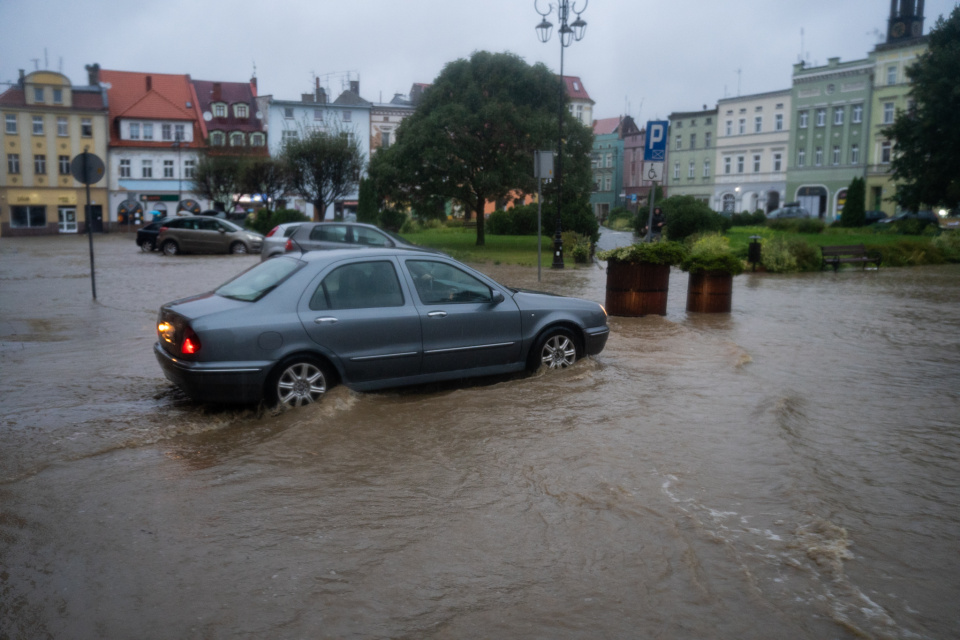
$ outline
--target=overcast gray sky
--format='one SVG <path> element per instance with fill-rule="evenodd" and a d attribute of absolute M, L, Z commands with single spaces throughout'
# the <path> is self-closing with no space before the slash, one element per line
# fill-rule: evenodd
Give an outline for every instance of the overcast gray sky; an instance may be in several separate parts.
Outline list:
<path fill-rule="evenodd" d="M 446 62 L 471 55 L 474 50 L 508 51 L 558 71 L 560 54 L 556 31 L 548 44 L 539 43 L 534 28 L 540 21 L 532 0 L 280 0 L 273 2 L 242 0 L 168 0 L 158 3 L 105 0 L 0 0 L 0 23 L 5 27 L 0 43 L 0 81 L 16 81 L 19 69 L 47 68 L 64 72 L 74 84 L 86 84 L 84 65 L 95 62 L 108 69 L 166 73 L 188 73 L 197 80 L 247 81 L 256 67 L 260 93 L 293 100 L 312 88 L 315 75 L 338 96 L 346 71 L 359 79 L 363 98 L 388 101 L 396 91 L 406 94 L 414 82 L 432 82 Z M 725 97 L 790 88 L 792 66 L 803 52 L 811 64 L 825 64 L 828 57 L 838 56 L 844 61 L 864 58 L 885 32 L 890 4 L 889 0 L 591 0 L 582 16 L 588 23 L 585 39 L 565 50 L 565 74 L 579 76 L 596 104 L 594 116 L 600 118 L 628 113 L 643 122 L 677 111 L 695 110 Z M 925 34 L 941 14 L 949 15 L 956 0 L 926 0 Z"/>

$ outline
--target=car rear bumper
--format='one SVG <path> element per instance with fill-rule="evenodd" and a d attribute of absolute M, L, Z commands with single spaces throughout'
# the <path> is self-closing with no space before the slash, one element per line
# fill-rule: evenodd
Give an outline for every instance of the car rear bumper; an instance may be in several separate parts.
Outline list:
<path fill-rule="evenodd" d="M 191 398 L 201 402 L 234 404 L 255 403 L 260 401 L 266 376 L 269 369 L 269 363 L 231 363 L 227 365 L 220 363 L 199 363 L 187 361 L 171 357 L 159 344 L 155 342 L 154 351 L 157 360 L 167 379 L 174 383 Z"/>
<path fill-rule="evenodd" d="M 610 333 L 609 327 L 604 326 L 585 330 L 584 335 L 584 347 L 586 354 L 591 356 L 599 354 L 604 348 Z"/>

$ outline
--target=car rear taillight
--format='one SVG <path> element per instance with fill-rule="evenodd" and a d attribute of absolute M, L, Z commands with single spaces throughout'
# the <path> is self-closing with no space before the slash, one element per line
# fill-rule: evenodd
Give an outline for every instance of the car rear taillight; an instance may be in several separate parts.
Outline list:
<path fill-rule="evenodd" d="M 194 355 L 200 351 L 201 345 L 199 338 L 190 326 L 184 328 L 183 337 L 183 341 L 181 347 L 181 351 L 183 354 Z"/>
<path fill-rule="evenodd" d="M 288 238 L 284 248 L 285 253 L 286 252 L 290 252 L 294 250 L 294 247 L 292 239 Z"/>
<path fill-rule="evenodd" d="M 265 237 L 270 237 L 274 235 L 280 228 L 279 226 L 280 225 L 276 226 L 267 233 Z"/>
<path fill-rule="evenodd" d="M 168 230 L 168 227 L 164 226 L 162 226 L 161 228 L 160 226 L 159 232 L 161 232 L 161 233 Z"/>

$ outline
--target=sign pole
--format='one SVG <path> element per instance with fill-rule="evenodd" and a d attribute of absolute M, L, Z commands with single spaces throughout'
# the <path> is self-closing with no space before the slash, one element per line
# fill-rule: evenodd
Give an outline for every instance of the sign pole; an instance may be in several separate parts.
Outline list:
<path fill-rule="evenodd" d="M 648 218 L 647 233 L 644 239 L 645 242 L 650 242 L 652 238 L 652 221 L 654 210 L 655 197 L 657 182 L 653 181 L 650 193 L 650 202 Z"/>
<path fill-rule="evenodd" d="M 85 215 L 89 245 L 91 283 L 93 300 L 97 299 L 95 276 L 94 255 L 94 249 L 92 235 L 92 211 L 90 189 L 90 182 L 85 182 L 86 200 L 86 210 Z M 88 153 L 85 149 L 82 155 L 83 171 L 84 176 L 89 175 L 88 160 Z"/>
<path fill-rule="evenodd" d="M 92 294 L 95 301 L 97 297 L 96 290 L 94 260 L 94 252 L 92 236 L 92 219 L 93 215 L 90 191 L 90 185 L 100 181 L 105 175 L 105 166 L 103 162 L 98 156 L 89 153 L 86 146 L 83 152 L 71 161 L 71 173 L 76 180 L 85 184 L 86 188 L 86 202 L 85 215 L 89 245 Z"/>

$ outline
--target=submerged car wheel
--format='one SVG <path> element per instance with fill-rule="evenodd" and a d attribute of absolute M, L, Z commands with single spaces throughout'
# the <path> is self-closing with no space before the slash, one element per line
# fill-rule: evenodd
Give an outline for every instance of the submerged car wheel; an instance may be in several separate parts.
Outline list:
<path fill-rule="evenodd" d="M 578 355 L 575 338 L 571 331 L 563 328 L 558 328 L 547 332 L 541 337 L 533 354 L 531 368 L 535 370 L 542 366 L 549 369 L 563 369 L 572 365 L 576 362 Z"/>
<path fill-rule="evenodd" d="M 230 254 L 244 254 L 248 253 L 248 249 L 246 245 L 242 242 L 237 241 L 233 243 L 230 247 Z"/>
<path fill-rule="evenodd" d="M 163 252 L 165 255 L 172 256 L 179 254 L 180 250 L 178 245 L 174 240 L 169 240 L 164 243 L 162 247 Z"/>
<path fill-rule="evenodd" d="M 152 252 L 155 248 L 153 240 L 145 240 L 139 245 L 140 249 L 144 252 Z"/>
<path fill-rule="evenodd" d="M 330 378 L 324 365 L 312 358 L 302 357 L 290 361 L 281 365 L 268 384 L 268 390 L 277 404 L 289 407 L 297 407 L 318 401 L 327 390 Z"/>

